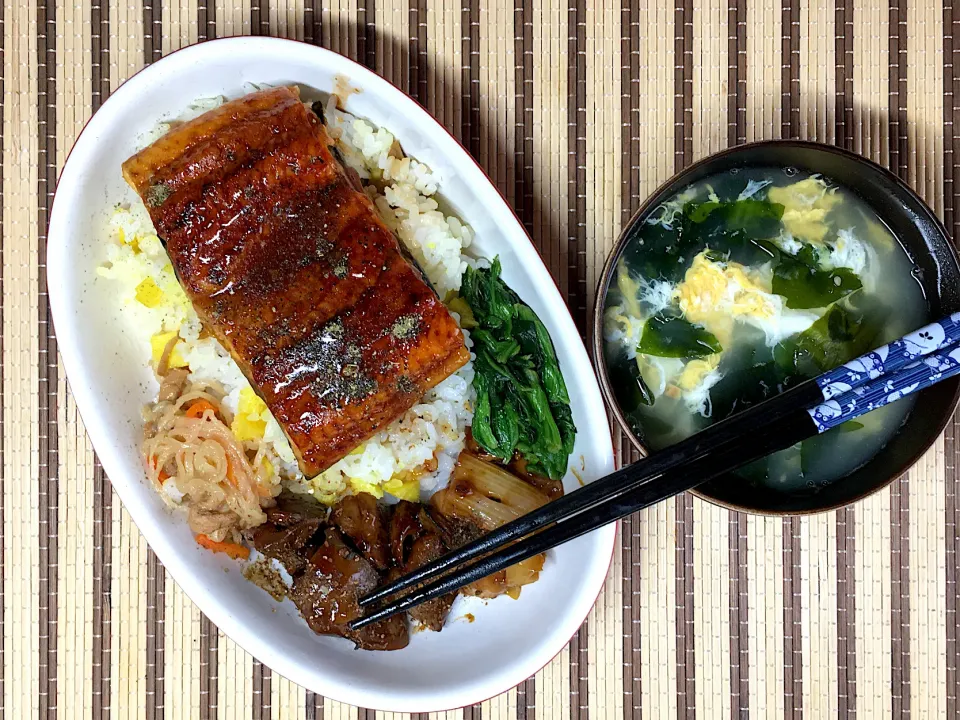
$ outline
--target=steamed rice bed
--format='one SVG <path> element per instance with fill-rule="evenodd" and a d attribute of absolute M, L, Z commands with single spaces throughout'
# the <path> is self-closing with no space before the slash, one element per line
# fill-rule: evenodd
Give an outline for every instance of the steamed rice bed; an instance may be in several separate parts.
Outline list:
<path fill-rule="evenodd" d="M 348 492 L 368 492 L 377 497 L 419 500 L 445 484 L 465 441 L 465 429 L 471 424 L 473 403 L 472 361 L 425 394 L 421 401 L 383 431 L 361 445 L 320 475 L 307 479 L 300 473 L 292 450 L 278 423 L 225 349 L 215 338 L 204 333 L 198 318 L 174 274 L 173 268 L 139 197 L 116 208 L 110 220 L 112 237 L 98 275 L 114 282 L 126 331 L 139 342 L 145 364 L 156 364 L 169 341 L 178 337 L 170 357 L 170 366 L 190 368 L 190 382 L 213 381 L 220 383 L 226 394 L 223 403 L 234 415 L 231 429 L 239 441 L 260 441 L 280 483 L 295 491 L 308 492 L 327 504 Z M 441 180 L 427 165 L 403 156 L 392 133 L 336 109 L 333 97 L 324 112 L 328 127 L 347 165 L 358 172 L 386 225 L 394 231 L 422 268 L 442 299 L 459 288 L 461 276 L 469 261 L 464 252 L 471 242 L 471 231 L 455 217 L 443 215 L 434 197 Z M 183 120 L 215 107 L 221 100 L 203 100 L 192 106 Z M 164 481 L 165 496 L 176 504 L 182 497 L 173 479 Z M 147 145 L 170 127 L 161 125 L 143 144 Z"/>

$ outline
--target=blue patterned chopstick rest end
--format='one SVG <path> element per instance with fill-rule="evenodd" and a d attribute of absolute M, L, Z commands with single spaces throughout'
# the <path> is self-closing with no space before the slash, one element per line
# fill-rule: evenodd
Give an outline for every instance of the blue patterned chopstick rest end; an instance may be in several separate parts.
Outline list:
<path fill-rule="evenodd" d="M 826 401 L 849 392 L 866 381 L 875 379 L 883 375 L 893 373 L 921 357 L 951 345 L 960 339 L 960 313 L 956 313 L 923 327 L 899 339 L 856 358 L 815 379 Z"/>
<path fill-rule="evenodd" d="M 960 374 L 960 347 L 949 347 L 905 366 L 898 372 L 875 379 L 842 395 L 807 410 L 819 433 L 824 432 L 854 418 L 931 386 L 941 381 Z"/>

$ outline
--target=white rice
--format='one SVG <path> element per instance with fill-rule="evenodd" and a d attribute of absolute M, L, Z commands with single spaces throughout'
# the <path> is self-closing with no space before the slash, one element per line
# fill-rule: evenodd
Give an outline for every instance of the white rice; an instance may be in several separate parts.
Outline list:
<path fill-rule="evenodd" d="M 338 110 L 332 100 L 324 112 L 332 136 L 336 137 L 345 160 L 364 180 L 375 179 L 384 184 L 384 194 L 373 194 L 374 201 L 385 222 L 398 236 L 427 274 L 442 299 L 450 292 L 459 290 L 461 277 L 468 264 L 463 252 L 471 243 L 472 233 L 457 217 L 444 215 L 434 197 L 441 181 L 440 177 L 425 165 L 396 151 L 394 136 L 384 128 L 376 128 L 367 122 Z"/>
<path fill-rule="evenodd" d="M 108 243 L 106 261 L 96 270 L 101 277 L 113 281 L 127 331 L 142 343 L 144 365 L 151 363 L 150 338 L 161 333 L 177 332 L 181 341 L 174 347 L 189 367 L 191 380 L 219 381 L 227 393 L 224 403 L 232 413 L 242 412 L 265 423 L 262 441 L 283 482 L 292 489 L 311 493 L 329 504 L 348 491 L 366 491 L 384 498 L 424 499 L 445 484 L 464 442 L 473 414 L 472 362 L 429 391 L 398 420 L 315 478 L 303 478 L 287 439 L 270 412 L 242 407 L 241 390 L 251 387 L 237 365 L 214 337 L 200 338 L 201 323 L 173 273 L 173 269 L 140 199 L 117 207 L 110 221 L 114 241 Z M 372 185 L 368 190 L 384 220 L 414 256 L 442 298 L 459 289 L 461 276 L 469 261 L 463 253 L 473 237 L 469 228 L 454 217 L 442 214 L 434 197 L 442 179 L 418 160 L 399 156 L 392 133 L 330 107 L 325 117 L 347 163 L 367 179 L 375 178 L 385 189 L 380 195 Z M 153 308 L 145 306 L 137 297 L 137 289 L 149 278 L 163 295 Z M 183 120 L 219 105 L 222 99 L 195 102 Z M 157 133 L 143 139 L 146 145 L 164 133 L 172 123 L 163 123 Z"/>

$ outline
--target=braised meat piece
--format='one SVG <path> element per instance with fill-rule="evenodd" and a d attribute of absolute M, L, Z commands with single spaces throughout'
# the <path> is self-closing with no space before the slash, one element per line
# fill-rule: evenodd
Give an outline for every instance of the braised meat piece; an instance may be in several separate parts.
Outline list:
<path fill-rule="evenodd" d="M 251 539 L 254 548 L 267 557 L 276 559 L 285 567 L 290 574 L 296 574 L 305 567 L 308 554 L 305 549 L 309 548 L 314 537 L 321 526 L 321 520 L 317 518 L 306 518 L 294 524 L 281 527 L 269 522 L 262 524 L 254 530 Z"/>
<path fill-rule="evenodd" d="M 340 530 L 378 570 L 386 570 L 389 566 L 388 543 L 387 531 L 382 512 L 375 497 L 367 492 L 354 495 L 349 495 L 340 500 L 333 509 L 331 520 Z"/>
<path fill-rule="evenodd" d="M 267 521 L 282 528 L 297 524 L 307 519 L 317 519 L 325 522 L 330 510 L 310 495 L 284 490 L 275 500 L 275 506 L 266 510 Z"/>
<path fill-rule="evenodd" d="M 453 592 L 446 595 L 426 602 L 409 610 L 409 614 L 412 619 L 431 630 L 439 632 L 443 626 L 457 593 Z M 439 536 L 434 534 L 425 534 L 413 543 L 409 555 L 403 569 L 403 573 L 408 573 L 427 563 L 437 559 L 446 553 L 447 549 Z"/>
<path fill-rule="evenodd" d="M 404 648 L 409 642 L 406 624 L 402 616 L 394 616 L 357 631 L 351 631 L 347 624 L 361 615 L 358 599 L 378 586 L 380 578 L 372 564 L 345 544 L 339 532 L 333 528 L 327 528 L 323 543 L 311 557 L 305 570 L 295 578 L 289 595 L 312 630 L 320 634 L 334 634 L 350 639 L 362 650 L 394 650 Z"/>
<path fill-rule="evenodd" d="M 486 532 L 477 523 L 465 518 L 454 515 L 445 515 L 437 506 L 442 503 L 442 499 L 434 503 L 434 499 L 446 490 L 442 490 L 431 498 L 431 511 L 429 517 L 434 520 L 446 545 L 451 548 L 457 548 L 480 538 Z"/>
<path fill-rule="evenodd" d="M 427 513 L 418 504 L 402 501 L 396 505 L 390 524 L 390 546 L 392 558 L 397 570 L 391 574 L 391 579 L 410 572 L 421 566 L 442 556 L 448 550 L 439 534 L 439 529 Z M 438 631 L 442 628 L 457 593 L 451 593 L 445 596 L 427 602 L 410 610 L 409 614 L 412 619 L 431 630 Z"/>
<path fill-rule="evenodd" d="M 414 542 L 423 534 L 423 527 L 419 519 L 420 511 L 420 505 L 405 500 L 400 502 L 395 506 L 389 527 L 389 537 L 390 551 L 393 563 L 398 567 L 403 566 Z"/>

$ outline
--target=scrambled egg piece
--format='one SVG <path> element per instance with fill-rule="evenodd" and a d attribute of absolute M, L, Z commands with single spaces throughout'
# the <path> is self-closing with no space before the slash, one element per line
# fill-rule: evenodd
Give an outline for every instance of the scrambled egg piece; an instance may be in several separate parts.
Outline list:
<path fill-rule="evenodd" d="M 177 331 L 171 331 L 169 332 L 163 332 L 153 335 L 150 340 L 152 361 L 155 368 L 158 365 L 164 350 L 169 342 L 177 336 Z M 178 368 L 187 367 L 187 363 L 176 346 L 179 342 L 179 339 L 171 351 L 168 360 L 168 366 L 171 368 Z"/>
<path fill-rule="evenodd" d="M 687 320 L 701 325 L 717 337 L 723 347 L 729 347 L 732 343 L 734 322 L 746 323 L 762 331 L 767 345 L 771 347 L 785 338 L 809 328 L 819 317 L 821 312 L 810 310 L 793 310 L 785 308 L 781 297 L 772 293 L 769 279 L 762 272 L 733 262 L 717 263 L 710 260 L 702 253 L 695 257 L 682 282 L 677 287 L 674 295 Z"/>
<path fill-rule="evenodd" d="M 622 297 L 626 311 L 626 315 L 638 318 L 642 318 L 644 315 L 640 305 L 640 298 L 641 290 L 639 281 L 631 275 L 623 262 L 619 262 L 617 277 L 617 285 Z"/>
<path fill-rule="evenodd" d="M 328 470 L 311 479 L 309 492 L 318 501 L 331 507 L 347 488 L 345 477 L 339 470 Z"/>
<path fill-rule="evenodd" d="M 632 276 L 625 263 L 621 260 L 618 266 L 617 281 L 618 288 L 623 296 L 625 306 L 629 314 L 640 318 L 646 314 L 655 314 L 669 305 L 672 297 L 673 287 L 670 282 L 663 280 L 648 280 Z M 649 311 L 645 314 L 641 307 L 641 302 L 649 305 Z"/>
<path fill-rule="evenodd" d="M 349 486 L 356 494 L 364 493 L 368 493 L 379 499 L 383 497 L 384 491 L 383 485 L 365 481 L 359 478 L 349 478 Z M 333 504 L 332 502 L 327 504 Z"/>
<path fill-rule="evenodd" d="M 263 469 L 265 477 L 270 478 L 274 477 L 276 475 L 276 471 L 274 465 L 266 456 L 262 456 L 261 466 Z"/>
<path fill-rule="evenodd" d="M 151 335 L 173 330 L 194 316 L 194 311 L 179 283 L 158 236 L 145 230 L 150 220 L 119 206 L 109 220 L 118 243 L 108 245 L 106 261 L 97 268 L 97 275 L 118 282 L 121 303 L 131 306 L 139 326 Z"/>
<path fill-rule="evenodd" d="M 787 186 L 770 188 L 768 192 L 768 201 L 785 206 L 782 221 L 786 230 L 795 237 L 809 242 L 819 244 L 823 243 L 828 227 L 825 221 L 826 215 L 842 200 L 834 190 L 829 189 L 822 179 L 815 177 L 810 177 L 804 180 Z"/>
<path fill-rule="evenodd" d="M 406 500 L 412 502 L 419 502 L 420 496 L 420 484 L 419 479 L 415 477 L 411 479 L 405 480 L 398 477 L 394 477 L 382 485 L 384 490 L 400 500 Z"/>
<path fill-rule="evenodd" d="M 722 353 L 716 353 L 706 357 L 687 361 L 679 372 L 667 386 L 663 394 L 669 397 L 682 399 L 691 413 L 697 413 L 707 418 L 712 414 L 710 402 L 710 391 L 723 377 L 718 368 L 722 357 Z"/>
<path fill-rule="evenodd" d="M 655 397 L 658 397 L 666 392 L 669 383 L 683 370 L 684 364 L 680 358 L 664 358 L 645 355 L 637 355 L 636 360 L 642 378 Z"/>
<path fill-rule="evenodd" d="M 684 403 L 691 413 L 696 413 L 704 417 L 710 417 L 712 413 L 712 405 L 710 395 L 711 389 L 722 379 L 723 375 L 717 368 L 709 369 L 706 360 L 693 360 L 688 365 L 693 365 L 691 374 L 688 380 L 692 384 L 690 388 L 682 390 L 677 388 L 681 395 Z M 712 356 L 719 363 L 720 354 Z"/>
<path fill-rule="evenodd" d="M 863 275 L 867 267 L 869 255 L 872 253 L 872 249 L 862 242 L 850 230 L 842 229 L 837 233 L 837 239 L 833 245 L 833 248 L 825 260 L 820 259 L 824 267 L 833 268 L 845 267 L 850 269 L 859 276 Z"/>
<path fill-rule="evenodd" d="M 238 440 L 242 442 L 262 439 L 267 425 L 266 418 L 269 412 L 265 403 L 250 387 L 243 387 L 240 392 L 237 411 L 230 428 Z"/>
<path fill-rule="evenodd" d="M 726 346 L 731 342 L 734 319 L 769 320 L 777 315 L 781 307 L 776 297 L 762 287 L 745 266 L 732 262 L 722 264 L 711 261 L 703 251 L 695 257 L 683 280 L 675 289 L 674 295 L 686 319 L 693 323 L 699 324 L 715 335 L 722 345 Z"/>
<path fill-rule="evenodd" d="M 688 361 L 682 371 L 676 379 L 675 382 L 682 392 L 688 392 L 693 390 L 702 384 L 707 377 L 718 368 L 723 353 L 717 353 L 700 359 L 696 359 Z"/>
<path fill-rule="evenodd" d="M 158 286 L 152 277 L 147 277 L 138 284 L 135 291 L 136 300 L 146 307 L 151 308 L 157 308 L 164 300 L 164 296 L 163 292 Z"/>

